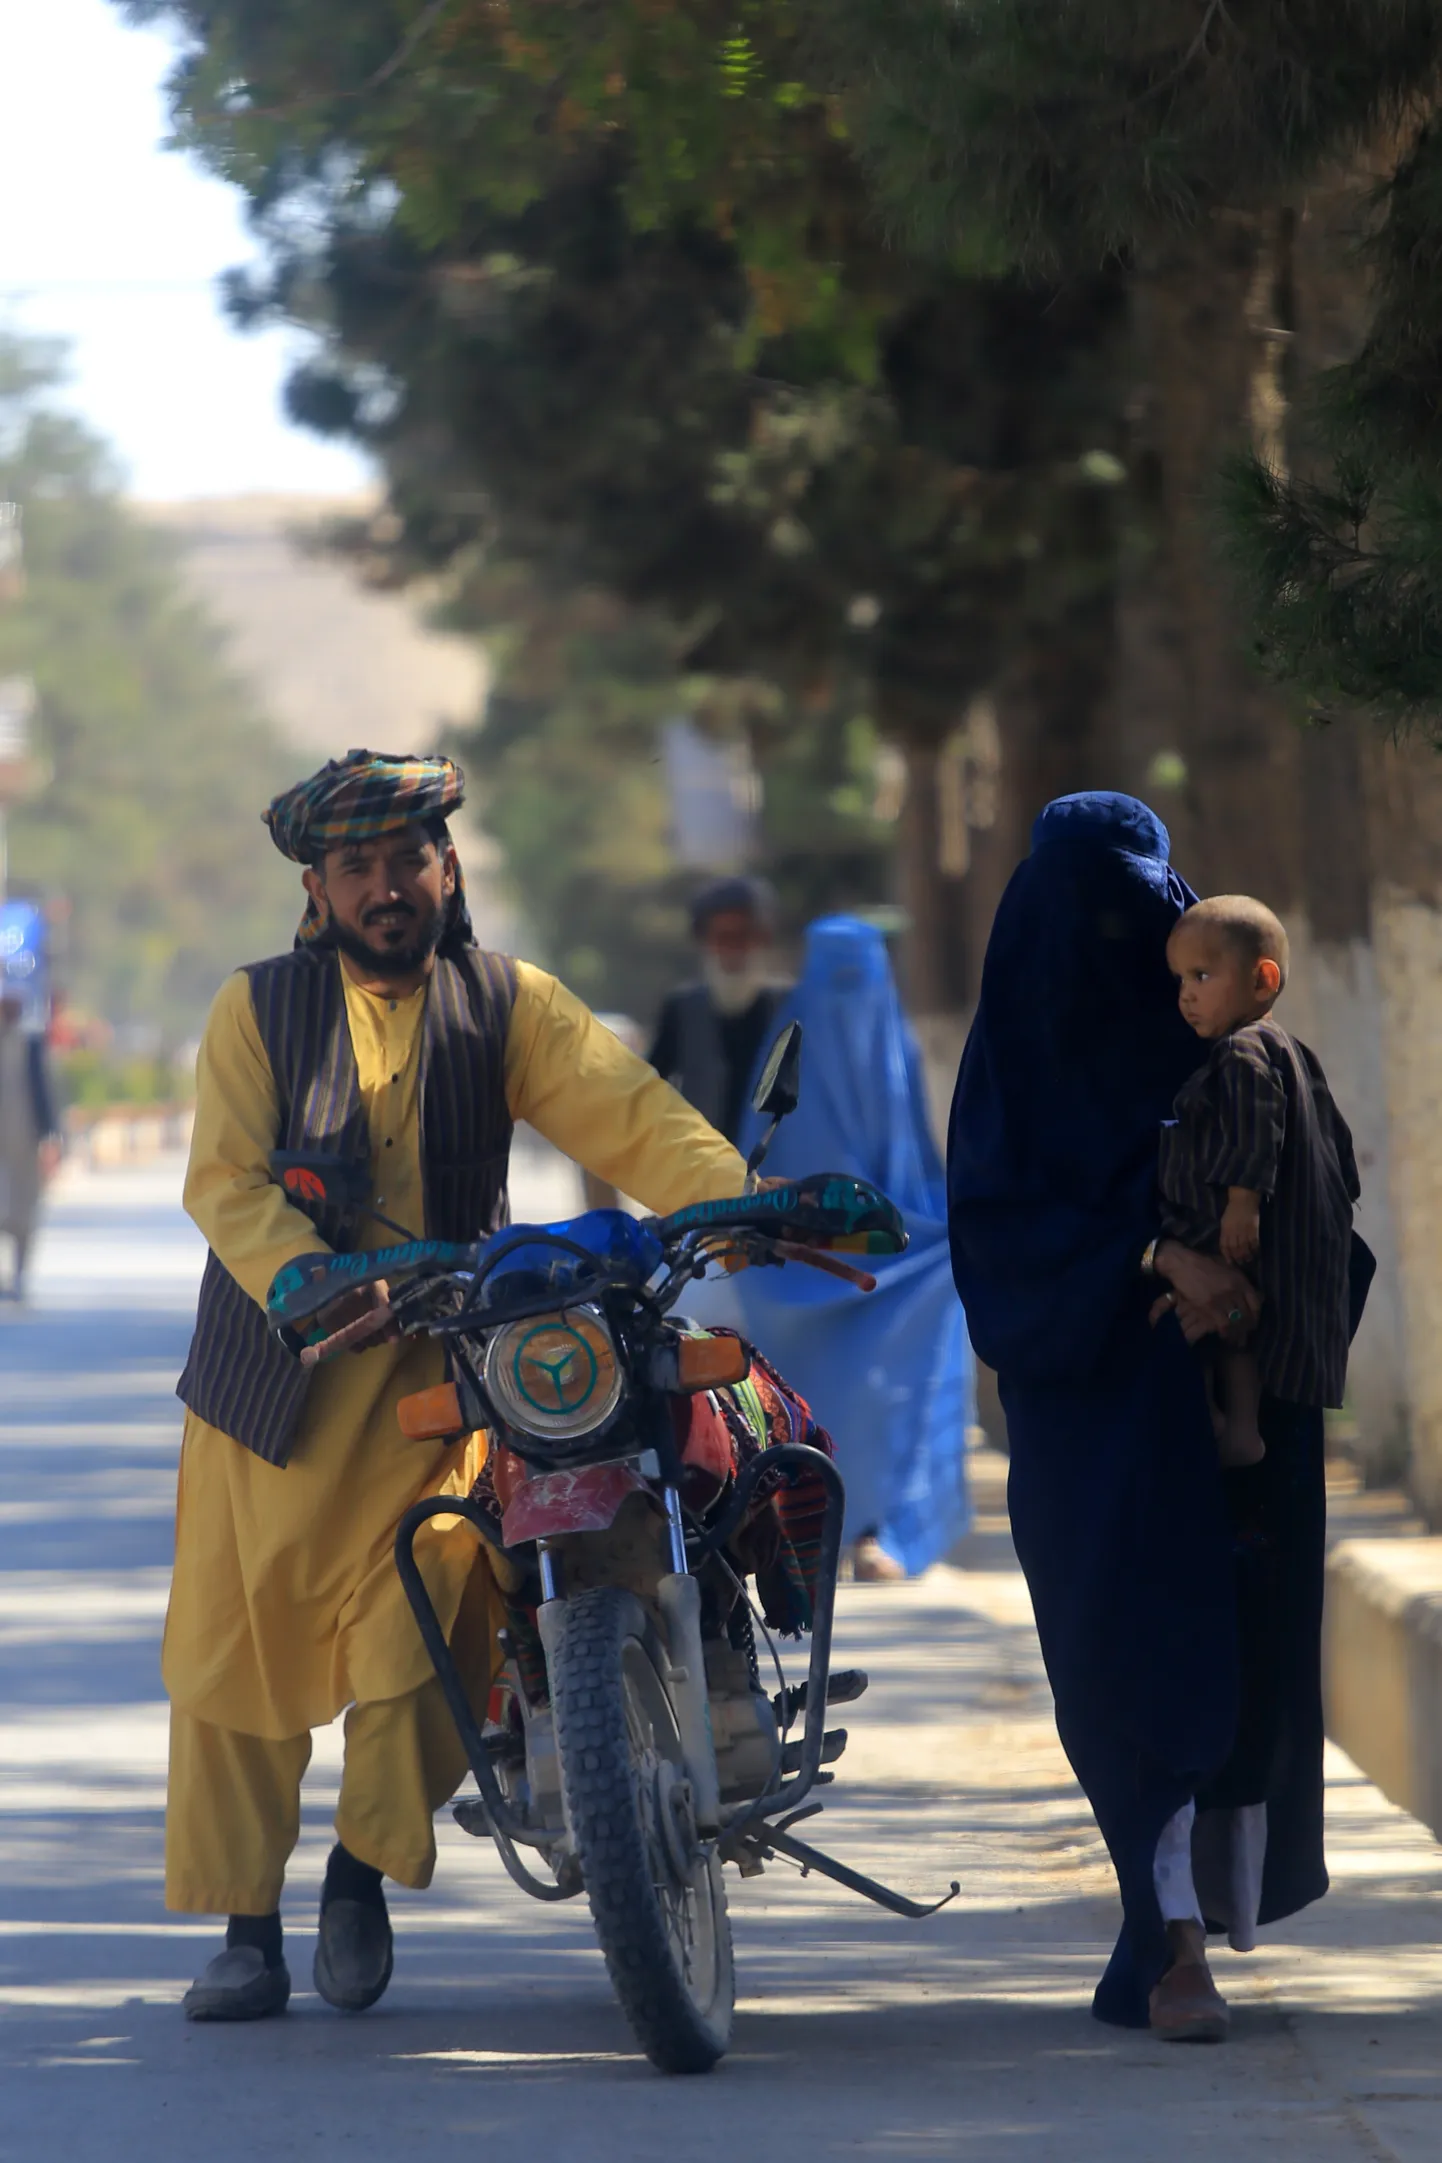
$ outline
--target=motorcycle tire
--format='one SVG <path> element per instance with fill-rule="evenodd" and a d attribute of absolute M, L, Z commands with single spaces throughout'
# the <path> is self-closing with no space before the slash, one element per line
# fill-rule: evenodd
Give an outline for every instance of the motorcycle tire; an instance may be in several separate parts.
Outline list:
<path fill-rule="evenodd" d="M 564 1603 L 550 1680 L 567 1815 L 595 1926 L 614 1990 L 636 2039 L 657 2069 L 677 2075 L 710 2071 L 729 2046 L 734 2008 L 734 1959 L 721 1863 L 696 1851 L 680 1739 L 666 1677 L 669 1664 L 657 1628 L 636 1596 L 619 1587 L 599 1587 Z"/>

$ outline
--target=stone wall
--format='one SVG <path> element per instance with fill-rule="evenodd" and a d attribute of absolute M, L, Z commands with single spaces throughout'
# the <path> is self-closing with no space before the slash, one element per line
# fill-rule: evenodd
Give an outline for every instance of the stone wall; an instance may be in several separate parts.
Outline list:
<path fill-rule="evenodd" d="M 1379 894 L 1375 947 L 1380 987 L 1392 1195 L 1399 1276 L 1400 1366 L 1410 1453 L 1405 1482 L 1429 1524 L 1442 1527 L 1442 914 L 1427 901 L 1387 883 Z"/>
<path fill-rule="evenodd" d="M 1278 1008 L 1278 1020 L 1315 1050 L 1353 1133 L 1363 1191 L 1356 1227 L 1378 1258 L 1378 1272 L 1349 1366 L 1347 1447 L 1372 1482 L 1394 1481 L 1406 1475 L 1410 1420 L 1396 1219 L 1393 1122 L 1388 1083 L 1390 1021 L 1377 948 L 1362 937 L 1340 946 L 1316 941 L 1305 918 L 1289 923 L 1293 960 L 1291 982 Z"/>

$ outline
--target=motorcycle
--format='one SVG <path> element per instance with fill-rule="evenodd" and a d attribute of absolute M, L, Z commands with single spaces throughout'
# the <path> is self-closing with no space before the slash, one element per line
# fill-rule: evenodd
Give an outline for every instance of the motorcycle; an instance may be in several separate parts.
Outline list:
<path fill-rule="evenodd" d="M 607 1210 L 551 1226 L 513 1226 L 471 1247 L 415 1239 L 380 1251 L 303 1257 L 275 1280 L 271 1320 L 295 1338 L 346 1290 L 386 1282 L 385 1325 L 444 1343 L 450 1380 L 401 1402 L 401 1429 L 417 1440 L 488 1435 L 486 1470 L 469 1496 L 432 1495 L 409 1510 L 396 1535 L 396 1563 L 479 1791 L 452 1806 L 465 1831 L 492 1839 L 512 1880 L 544 1902 L 586 1895 L 613 1987 L 641 2050 L 665 2073 L 709 2071 L 729 2047 L 736 1981 L 723 1865 L 753 1877 L 780 1856 L 911 1918 L 926 1918 L 958 1893 L 923 1906 L 834 1860 L 796 1836 L 847 1743 L 846 1729 L 826 1729 L 826 1708 L 864 1693 L 865 1673 L 830 1669 L 844 1484 L 825 1450 L 776 1436 L 757 1420 L 750 1351 L 734 1334 L 699 1332 L 675 1314 L 687 1288 L 710 1267 L 810 1264 L 871 1290 L 875 1280 L 842 1256 L 898 1254 L 907 1242 L 899 1212 L 866 1182 L 832 1174 L 762 1188 L 757 1173 L 779 1123 L 797 1104 L 801 1030 L 795 1023 L 778 1038 L 752 1101 L 770 1127 L 751 1159 L 745 1194 L 646 1220 Z M 434 1516 L 465 1519 L 493 1547 L 510 1617 L 484 1721 L 474 1711 L 414 1555 L 417 1530 Z M 806 1680 L 765 1688 L 755 1647 L 759 1613 L 747 1579 L 765 1577 L 811 1637 Z M 303 1346 L 309 1365 L 375 1333 L 379 1311 Z M 807 1575 L 787 1534 L 788 1510 L 811 1562 Z"/>

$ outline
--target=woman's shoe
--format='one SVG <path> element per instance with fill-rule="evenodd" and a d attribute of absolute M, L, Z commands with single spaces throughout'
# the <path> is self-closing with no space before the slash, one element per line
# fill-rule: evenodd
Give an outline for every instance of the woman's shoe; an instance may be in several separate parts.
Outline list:
<path fill-rule="evenodd" d="M 1160 2039 L 1174 2042 L 1217 2043 L 1227 2039 L 1231 2016 L 1205 1962 L 1178 1962 L 1168 1971 L 1150 1993 L 1150 2027 Z"/>
<path fill-rule="evenodd" d="M 860 1583 L 890 1583 L 904 1581 L 907 1574 L 904 1566 L 889 1554 L 873 1535 L 864 1535 L 856 1541 L 853 1550 L 853 1581 Z"/>

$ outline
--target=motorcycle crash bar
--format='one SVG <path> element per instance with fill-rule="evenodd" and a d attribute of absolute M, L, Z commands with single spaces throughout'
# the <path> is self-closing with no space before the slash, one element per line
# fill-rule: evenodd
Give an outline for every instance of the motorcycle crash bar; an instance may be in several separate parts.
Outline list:
<path fill-rule="evenodd" d="M 395 1545 L 396 1567 L 476 1781 L 489 1829 L 506 1870 L 516 1884 L 536 1898 L 554 1902 L 574 1896 L 582 1887 L 567 1877 L 555 1883 L 537 1878 L 516 1854 L 516 1842 L 540 1848 L 548 1857 L 554 1842 L 542 1843 L 517 1815 L 503 1795 L 456 1663 L 414 1556 L 414 1538 L 421 1524 L 438 1515 L 462 1517 L 484 1538 L 494 1543 L 494 1533 L 481 1510 L 465 1496 L 431 1495 L 411 1507 L 398 1528 Z"/>

